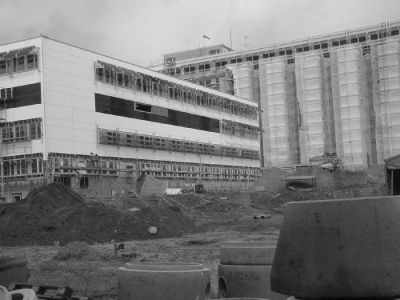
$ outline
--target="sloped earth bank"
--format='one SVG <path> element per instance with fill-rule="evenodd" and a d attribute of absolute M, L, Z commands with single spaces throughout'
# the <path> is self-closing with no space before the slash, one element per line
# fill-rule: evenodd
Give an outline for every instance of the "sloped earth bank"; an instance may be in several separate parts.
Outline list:
<path fill-rule="evenodd" d="M 38 245 L 47 245 L 57 243 L 63 244 L 73 241 L 85 241 L 89 243 L 93 243 L 128 240 L 170 237 L 179 236 L 185 233 L 194 232 L 196 229 L 193 223 L 181 213 L 179 208 L 172 206 L 145 208 L 135 212 L 124 213 L 100 203 L 85 203 L 78 195 L 59 184 L 52 184 L 33 190 L 23 201 L 13 204 L 0 205 L 0 245 L 12 246 L 33 244 Z M 149 231 L 149 227 L 157 227 L 157 233 L 152 235 Z"/>

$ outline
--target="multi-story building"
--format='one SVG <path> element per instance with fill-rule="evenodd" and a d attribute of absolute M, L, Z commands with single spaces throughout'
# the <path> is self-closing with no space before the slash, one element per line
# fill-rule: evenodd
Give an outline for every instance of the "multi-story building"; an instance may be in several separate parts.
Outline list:
<path fill-rule="evenodd" d="M 243 51 L 231 51 L 223 53 L 180 59 L 169 53 L 167 61 L 153 69 L 250 100 L 260 105 L 260 115 L 262 163 L 265 167 L 305 164 L 312 162 L 315 158 L 335 153 L 344 167 L 349 169 L 364 168 L 376 164 L 382 164 L 386 158 L 400 153 L 400 56 L 400 22 L 386 22 L 378 25 L 276 44 L 260 48 Z"/>
<path fill-rule="evenodd" d="M 191 83 L 119 60 L 45 37 L 34 38 L 0 46 L 0 79 L 1 99 L 0 104 L 1 124 L 1 194 L 8 200 L 17 200 L 22 197 L 33 187 L 44 182 L 59 181 L 78 190 L 83 190 L 89 195 L 104 194 L 111 195 L 128 190 L 127 185 L 134 185 L 136 179 L 142 175 L 151 175 L 159 180 L 177 183 L 201 181 L 207 186 L 228 184 L 238 187 L 258 177 L 260 164 L 259 160 L 260 152 L 257 104 L 253 102 Z M 111 188 L 106 191 L 107 183 Z"/>

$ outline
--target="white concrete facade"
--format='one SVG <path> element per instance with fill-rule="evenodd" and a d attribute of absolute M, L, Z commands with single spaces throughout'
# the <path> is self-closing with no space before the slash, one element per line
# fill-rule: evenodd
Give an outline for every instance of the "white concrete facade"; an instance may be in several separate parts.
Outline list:
<path fill-rule="evenodd" d="M 147 159 L 196 162 L 200 159 L 195 154 L 179 153 L 170 154 L 166 151 L 149 151 L 144 149 L 118 148 L 97 144 L 96 128 L 117 129 L 121 131 L 137 132 L 151 135 L 155 134 L 166 137 L 171 137 L 211 143 L 247 147 L 255 150 L 259 149 L 258 141 L 225 136 L 219 134 L 187 128 L 176 127 L 176 126 L 101 114 L 95 112 L 94 103 L 94 93 L 99 93 L 130 100 L 135 100 L 143 103 L 165 107 L 200 115 L 218 118 L 232 119 L 232 116 L 214 111 L 210 111 L 189 105 L 181 105 L 160 97 L 155 97 L 130 90 L 96 82 L 94 78 L 94 62 L 100 60 L 126 68 L 138 69 L 126 63 L 48 39 L 43 38 L 44 87 L 45 133 L 47 145 L 45 152 L 85 154 L 93 152 L 101 156 L 136 157 Z M 240 160 L 223 157 L 212 157 L 206 155 L 201 158 L 202 163 L 259 167 L 258 161 Z M 242 119 L 241 121 L 258 127 L 257 120 L 248 120 Z"/>
<path fill-rule="evenodd" d="M 80 156 L 96 154 L 100 157 L 111 157 L 117 159 L 129 159 L 196 164 L 258 169 L 260 165 L 259 158 L 248 158 L 196 153 L 192 153 L 103 144 L 99 143 L 98 129 L 103 129 L 193 142 L 234 148 L 241 153 L 242 149 L 259 152 L 260 148 L 259 139 L 202 130 L 96 112 L 95 93 L 148 105 L 152 105 L 166 109 L 220 121 L 224 120 L 231 121 L 247 126 L 258 128 L 258 119 L 242 116 L 233 116 L 229 112 L 172 100 L 164 97 L 101 82 L 96 79 L 95 64 L 99 61 L 156 78 L 177 85 L 203 93 L 207 93 L 213 97 L 257 111 L 257 104 L 253 102 L 205 88 L 116 59 L 44 37 L 40 37 L 0 46 L 0 54 L 33 46 L 38 52 L 38 68 L 10 74 L 0 74 L 0 88 L 6 91 L 19 86 L 40 83 L 41 93 L 41 104 L 2 109 L 3 123 L 12 124 L 23 120 L 39 118 L 42 122 L 41 138 L 1 144 L 3 158 L 21 155 L 41 154 L 44 161 L 57 154 Z"/>

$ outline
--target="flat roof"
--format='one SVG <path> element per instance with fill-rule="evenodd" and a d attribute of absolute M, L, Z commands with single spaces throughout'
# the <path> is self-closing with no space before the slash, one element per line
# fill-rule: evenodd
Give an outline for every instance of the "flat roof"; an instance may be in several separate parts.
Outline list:
<path fill-rule="evenodd" d="M 203 47 L 196 48 L 192 49 L 186 50 L 177 51 L 162 55 L 165 57 L 169 56 L 173 56 L 186 53 L 192 52 L 196 51 L 200 49 L 212 49 L 221 47 L 226 49 L 229 51 L 233 51 L 233 49 L 229 47 L 222 43 L 220 43 L 220 44 Z"/>
<path fill-rule="evenodd" d="M 137 65 L 131 62 L 125 61 L 121 59 L 115 58 L 108 55 L 104 54 L 78 46 L 61 41 L 49 37 L 44 35 L 38 35 L 40 36 L 33 37 L 12 42 L 3 44 L 0 45 L 1 46 L 9 45 L 25 41 L 34 40 L 34 39 L 43 38 L 72 47 L 86 51 L 124 63 L 128 64 L 132 66 L 134 71 L 140 72 L 146 75 L 152 76 L 169 82 L 184 86 L 191 88 L 221 97 L 227 99 L 258 108 L 258 104 L 252 101 L 241 98 L 199 85 L 165 74 L 152 70 L 148 68 Z"/>
<path fill-rule="evenodd" d="M 201 57 L 191 58 L 177 62 L 175 66 L 181 66 L 187 64 L 196 63 L 209 60 L 209 61 L 227 58 L 236 56 L 240 56 L 255 54 L 266 51 L 276 50 L 281 48 L 311 44 L 319 42 L 324 42 L 330 40 L 338 39 L 344 37 L 344 36 L 348 37 L 352 36 L 365 34 L 369 32 L 373 32 L 381 30 L 389 29 L 392 27 L 400 27 L 400 20 L 395 20 L 397 21 L 386 22 L 368 26 L 344 30 L 336 32 L 302 38 L 289 41 L 275 43 L 262 47 L 245 50 L 239 50 L 211 55 L 203 56 Z M 154 68 L 161 67 L 165 67 L 165 65 L 155 65 Z"/>

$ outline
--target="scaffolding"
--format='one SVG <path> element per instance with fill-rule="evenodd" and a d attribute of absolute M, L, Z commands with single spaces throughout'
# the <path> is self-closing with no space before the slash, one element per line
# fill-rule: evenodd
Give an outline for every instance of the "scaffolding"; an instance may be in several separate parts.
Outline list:
<path fill-rule="evenodd" d="M 396 155 L 400 153 L 400 41 L 392 38 L 387 41 L 377 46 L 378 62 L 379 84 L 380 112 L 382 125 L 382 141 L 384 158 L 387 158 Z"/>
<path fill-rule="evenodd" d="M 294 164 L 290 143 L 290 133 L 289 131 L 290 125 L 294 120 L 290 118 L 288 107 L 288 98 L 286 76 L 286 63 L 284 58 L 272 60 L 264 60 L 260 61 L 259 69 L 260 85 L 260 94 L 261 116 L 263 120 L 263 128 L 264 126 L 263 138 L 264 156 L 265 166 L 281 166 Z"/>
<path fill-rule="evenodd" d="M 0 135 L 0 188 L 0 193 L 1 201 L 2 203 L 5 199 L 4 194 L 4 162 L 3 158 L 5 154 L 4 149 L 2 133 Z M 7 89 L 0 86 L 0 124 L 1 124 L 6 121 L 6 103 Z"/>
<path fill-rule="evenodd" d="M 364 56 L 360 45 L 346 45 L 332 52 L 333 65 L 332 70 L 333 102 L 335 114 L 335 122 L 336 144 L 337 152 L 344 166 L 350 168 L 364 168 L 369 166 L 372 154 L 371 152 L 372 146 L 371 127 L 371 112 L 369 102 L 372 100 L 368 98 L 369 90 L 366 72 L 368 62 Z"/>
<path fill-rule="evenodd" d="M 324 98 L 323 81 L 328 79 L 322 77 L 322 58 L 320 54 L 311 52 L 305 55 L 298 55 L 295 62 L 296 68 L 296 78 L 297 96 L 299 104 L 299 111 L 301 122 L 299 128 L 299 140 L 302 164 L 307 164 L 312 157 L 324 155 L 325 151 L 325 147 L 328 134 L 324 123 L 326 118 L 324 112 L 325 103 Z"/>
<path fill-rule="evenodd" d="M 257 102 L 258 96 L 255 92 L 256 91 L 255 86 L 256 86 L 255 81 L 256 76 L 255 75 L 255 71 L 252 62 L 244 62 L 239 64 L 228 64 L 228 68 L 233 74 L 233 78 L 234 95 L 238 97 L 246 99 L 250 101 Z"/>
<path fill-rule="evenodd" d="M 384 154 L 383 135 L 383 127 L 381 106 L 380 91 L 379 67 L 378 50 L 378 46 L 375 44 L 370 46 L 371 73 L 371 81 L 373 105 L 373 111 L 374 129 L 373 134 L 375 138 L 376 163 L 383 164 L 385 156 Z"/>

